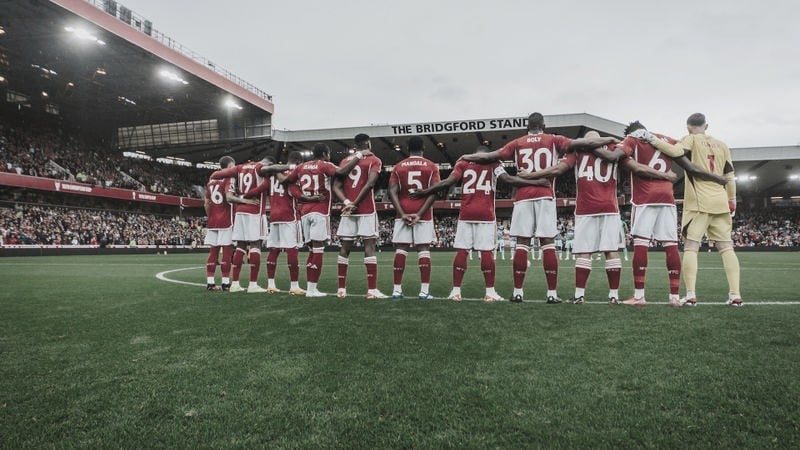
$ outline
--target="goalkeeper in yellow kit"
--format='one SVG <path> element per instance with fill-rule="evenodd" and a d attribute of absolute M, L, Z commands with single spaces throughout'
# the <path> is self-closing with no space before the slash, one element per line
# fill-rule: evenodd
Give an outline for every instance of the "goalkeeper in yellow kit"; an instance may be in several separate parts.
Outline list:
<path fill-rule="evenodd" d="M 657 149 L 666 155 L 672 157 L 688 156 L 693 163 L 714 174 L 724 176 L 727 182 L 724 186 L 712 181 L 703 180 L 687 175 L 685 183 L 684 205 L 681 228 L 685 241 L 682 270 L 684 282 L 686 289 L 685 306 L 696 306 L 697 298 L 695 293 L 698 265 L 698 253 L 703 235 L 707 235 L 709 240 L 716 241 L 717 248 L 721 256 L 729 287 L 728 305 L 737 307 L 743 304 L 739 290 L 740 270 L 739 263 L 734 251 L 731 234 L 732 230 L 732 218 L 736 208 L 736 187 L 734 179 L 734 169 L 729 148 L 725 143 L 706 134 L 707 125 L 705 115 L 696 112 L 687 118 L 687 127 L 689 134 L 674 146 L 643 130 L 637 130 L 634 136 L 648 141 Z"/>

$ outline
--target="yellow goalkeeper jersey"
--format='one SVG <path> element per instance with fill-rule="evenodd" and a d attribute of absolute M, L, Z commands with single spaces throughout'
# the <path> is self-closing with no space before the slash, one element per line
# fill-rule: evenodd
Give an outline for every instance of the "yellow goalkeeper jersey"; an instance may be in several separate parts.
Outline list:
<path fill-rule="evenodd" d="M 705 134 L 691 134 L 686 136 L 677 144 L 670 149 L 675 151 L 663 151 L 666 155 L 676 157 L 686 153 L 693 163 L 706 170 L 717 175 L 724 175 L 726 164 L 733 170 L 733 165 L 730 151 L 727 145 L 721 141 Z M 725 187 L 713 182 L 695 179 L 687 176 L 685 181 L 684 204 L 684 210 L 696 211 L 713 214 L 729 213 L 728 194 Z M 659 150 L 668 150 L 660 145 L 656 145 Z"/>

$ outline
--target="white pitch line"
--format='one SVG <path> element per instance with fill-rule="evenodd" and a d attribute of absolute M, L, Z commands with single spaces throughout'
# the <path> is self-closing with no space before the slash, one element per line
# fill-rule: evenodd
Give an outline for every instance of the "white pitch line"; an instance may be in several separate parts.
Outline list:
<path fill-rule="evenodd" d="M 202 287 L 206 286 L 205 284 L 171 279 L 166 277 L 167 274 L 183 271 L 201 269 L 205 266 L 196 266 L 194 267 L 190 267 L 170 270 L 161 272 L 156 274 L 155 277 L 160 280 L 173 283 Z"/>

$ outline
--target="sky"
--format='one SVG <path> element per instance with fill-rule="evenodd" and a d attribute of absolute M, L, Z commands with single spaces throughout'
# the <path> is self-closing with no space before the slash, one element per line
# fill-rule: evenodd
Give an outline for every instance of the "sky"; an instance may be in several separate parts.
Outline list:
<path fill-rule="evenodd" d="M 800 145 L 800 2 L 789 0 L 742 1 L 736 0 L 608 1 L 581 0 L 405 1 L 307 0 L 285 1 L 245 0 L 211 1 L 205 0 L 124 0 L 120 3 L 153 22 L 153 27 L 274 96 L 273 128 L 293 130 L 523 116 L 535 111 L 547 114 L 588 113 L 624 123 L 639 119 L 651 130 L 679 137 L 685 134 L 685 119 L 694 111 L 706 114 L 710 133 L 734 147 Z"/>

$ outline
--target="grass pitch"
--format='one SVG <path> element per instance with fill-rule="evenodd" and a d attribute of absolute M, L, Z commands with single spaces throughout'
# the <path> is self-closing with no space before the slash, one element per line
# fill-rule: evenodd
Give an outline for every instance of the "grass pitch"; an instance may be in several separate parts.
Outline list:
<path fill-rule="evenodd" d="M 199 287 L 156 280 L 156 273 L 194 267 L 165 275 L 171 279 L 204 285 L 204 255 L 7 258 L 0 261 L 0 447 L 189 447 L 500 448 L 653 447 L 800 447 L 800 351 L 800 300 L 797 278 L 800 253 L 740 253 L 745 307 L 737 309 L 714 305 L 725 300 L 726 286 L 718 254 L 700 254 L 699 307 L 673 310 L 660 303 L 643 308 L 599 305 L 545 305 L 541 262 L 534 262 L 526 277 L 526 304 L 434 301 L 417 301 L 418 273 L 412 252 L 406 272 L 404 301 L 367 301 L 361 297 L 309 299 L 277 295 L 212 293 Z M 647 296 L 650 301 L 665 302 L 667 282 L 662 253 L 651 254 Z M 432 292 L 445 297 L 450 287 L 452 253 L 434 253 Z M 604 302 L 608 288 L 601 262 L 596 262 L 586 299 Z M 360 253 L 351 256 L 349 293 L 362 295 L 366 281 Z M 483 297 L 478 259 L 471 261 L 464 288 L 466 297 Z M 506 297 L 511 291 L 511 261 L 498 261 L 497 290 Z M 326 253 L 321 289 L 335 293 L 335 253 Z M 571 260 L 561 265 L 559 293 L 568 299 L 575 284 Z M 380 289 L 391 292 L 391 252 L 380 255 Z M 623 298 L 632 293 L 630 261 L 623 272 Z M 287 287 L 285 259 L 280 258 L 279 287 Z"/>

